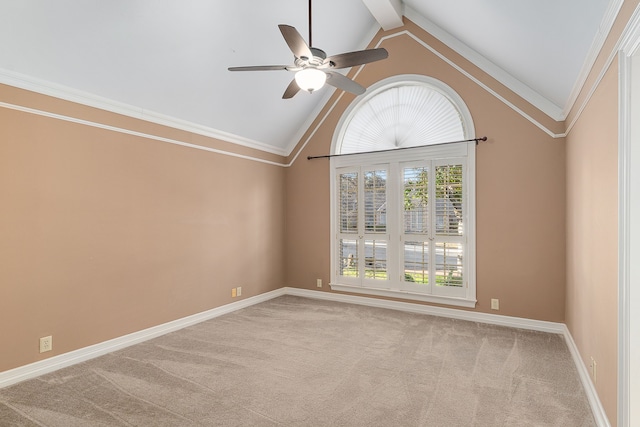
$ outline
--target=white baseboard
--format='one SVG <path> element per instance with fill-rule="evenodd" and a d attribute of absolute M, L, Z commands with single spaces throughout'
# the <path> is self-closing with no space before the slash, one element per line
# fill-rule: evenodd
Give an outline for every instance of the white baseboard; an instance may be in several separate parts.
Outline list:
<path fill-rule="evenodd" d="M 561 323 L 543 321 L 485 313 L 411 303 L 365 297 L 294 288 L 285 288 L 287 295 L 292 295 L 304 297 L 342 302 L 403 311 L 422 314 L 432 315 L 489 324 L 499 325 L 518 328 L 560 334 L 564 334 L 565 329 L 565 325 Z"/>
<path fill-rule="evenodd" d="M 281 296 L 286 293 L 286 287 L 245 299 L 169 322 L 103 342 L 66 353 L 0 373 L 0 388 L 4 387 L 48 373 L 66 367 L 110 353 L 124 348 L 204 321 Z"/>
<path fill-rule="evenodd" d="M 0 388 L 4 387 L 97 357 L 204 321 L 284 295 L 288 295 L 404 311 L 414 313 L 432 315 L 470 321 L 559 334 L 563 335 L 572 356 L 597 424 L 600 427 L 611 427 L 590 377 L 572 337 L 565 324 L 462 310 L 380 299 L 287 287 L 232 303 L 110 340 L 0 373 Z"/>
<path fill-rule="evenodd" d="M 612 427 L 607 417 L 589 373 L 589 371 L 582 358 L 570 332 L 564 324 L 564 337 L 571 354 L 579 376 L 591 408 L 597 427 Z"/>
<path fill-rule="evenodd" d="M 452 318 L 470 321 L 545 332 L 563 335 L 577 369 L 580 379 L 598 427 L 611 427 L 603 407 L 600 401 L 591 378 L 568 328 L 564 323 L 560 323 L 505 316 L 487 313 L 483 313 L 403 302 L 348 295 L 294 288 L 285 288 L 285 293 L 289 295 L 370 306 Z"/>

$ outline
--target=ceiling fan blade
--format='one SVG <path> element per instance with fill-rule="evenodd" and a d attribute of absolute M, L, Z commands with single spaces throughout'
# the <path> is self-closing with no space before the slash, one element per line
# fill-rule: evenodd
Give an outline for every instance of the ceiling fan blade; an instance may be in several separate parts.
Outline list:
<path fill-rule="evenodd" d="M 228 70 L 231 71 L 258 71 L 281 70 L 287 70 L 289 66 L 281 65 L 270 65 L 266 66 L 249 66 L 229 67 Z"/>
<path fill-rule="evenodd" d="M 324 70 L 327 75 L 327 79 L 326 83 L 335 87 L 354 94 L 359 95 L 363 94 L 366 90 L 364 87 L 347 77 L 337 72 L 328 71 Z"/>
<path fill-rule="evenodd" d="M 345 68 L 368 63 L 388 58 L 388 53 L 386 49 L 382 48 L 377 48 L 375 49 L 370 49 L 345 53 L 332 56 L 325 59 L 324 63 L 330 62 L 334 68 Z"/>
<path fill-rule="evenodd" d="M 309 59 L 313 58 L 313 55 L 309 47 L 298 31 L 294 27 L 283 24 L 278 25 L 278 26 L 286 42 L 293 53 L 297 58 L 305 57 Z"/>
<path fill-rule="evenodd" d="M 289 99 L 293 97 L 297 94 L 300 89 L 295 80 L 296 79 L 293 79 L 290 84 L 289 84 L 282 97 L 282 99 Z"/>

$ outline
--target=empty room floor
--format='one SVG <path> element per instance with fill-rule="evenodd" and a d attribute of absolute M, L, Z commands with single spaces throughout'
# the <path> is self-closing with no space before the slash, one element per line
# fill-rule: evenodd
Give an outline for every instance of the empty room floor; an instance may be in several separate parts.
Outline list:
<path fill-rule="evenodd" d="M 592 414 L 564 338 L 559 335 L 371 307 L 288 296 L 284 296 L 194 325 L 149 341 L 0 390 L 0 426 L 430 426 L 595 426 Z"/>

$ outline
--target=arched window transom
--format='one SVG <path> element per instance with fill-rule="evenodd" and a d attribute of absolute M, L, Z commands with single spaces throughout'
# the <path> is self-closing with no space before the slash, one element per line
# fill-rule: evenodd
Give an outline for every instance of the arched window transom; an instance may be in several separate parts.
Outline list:
<path fill-rule="evenodd" d="M 459 111 L 449 98 L 433 87 L 423 84 L 411 84 L 402 86 L 393 86 L 376 93 L 357 108 L 347 125 L 340 147 L 340 154 L 353 153 L 419 146 L 449 141 L 457 141 L 465 139 L 465 131 Z"/>

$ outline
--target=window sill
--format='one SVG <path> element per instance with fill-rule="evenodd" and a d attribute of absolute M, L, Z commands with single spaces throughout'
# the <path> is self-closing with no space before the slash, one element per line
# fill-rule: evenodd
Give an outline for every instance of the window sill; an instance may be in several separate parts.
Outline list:
<path fill-rule="evenodd" d="M 426 302 L 449 305 L 470 308 L 475 308 L 477 300 L 454 297 L 440 296 L 430 295 L 407 291 L 399 290 L 372 288 L 341 284 L 331 283 L 330 286 L 332 290 L 337 291 L 355 293 L 369 295 L 381 296 L 405 299 L 417 301 Z"/>

